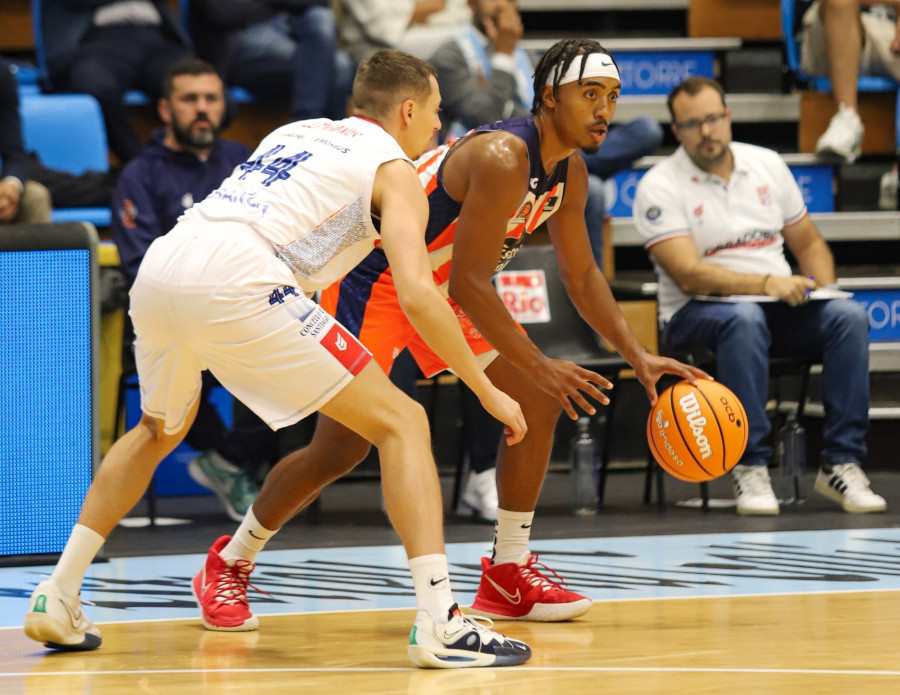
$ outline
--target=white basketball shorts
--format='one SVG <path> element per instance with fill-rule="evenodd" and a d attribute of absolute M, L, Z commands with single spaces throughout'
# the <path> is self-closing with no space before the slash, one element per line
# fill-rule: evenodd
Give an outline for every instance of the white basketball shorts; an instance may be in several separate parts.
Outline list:
<path fill-rule="evenodd" d="M 165 433 L 173 434 L 183 429 L 187 412 L 201 389 L 201 371 L 208 368 L 224 387 L 275 429 L 287 426 L 316 411 L 344 388 L 372 357 L 362 344 L 332 317 L 302 293 L 289 269 L 275 256 L 271 246 L 243 224 L 224 222 L 181 222 L 171 233 L 154 241 L 145 256 L 130 295 L 130 312 L 136 333 L 135 352 L 143 412 L 165 421 Z"/>

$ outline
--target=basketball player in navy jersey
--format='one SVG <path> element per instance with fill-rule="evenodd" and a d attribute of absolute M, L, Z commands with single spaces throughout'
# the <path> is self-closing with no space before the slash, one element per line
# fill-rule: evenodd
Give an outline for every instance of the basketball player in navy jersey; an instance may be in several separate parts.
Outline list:
<path fill-rule="evenodd" d="M 609 403 L 601 389 L 612 386 L 608 380 L 571 362 L 548 358 L 532 343 L 509 314 L 490 281 L 540 223 L 547 223 L 567 292 L 586 321 L 609 340 L 632 365 L 651 402 L 656 400 L 655 384 L 665 372 L 695 381 L 706 373 L 645 351 L 629 327 L 592 255 L 584 218 L 588 173 L 579 151 L 595 152 L 605 137 L 621 87 L 613 57 L 595 41 L 564 40 L 554 45 L 536 66 L 534 115 L 489 125 L 417 159 L 417 168 L 429 200 L 430 212 L 426 240 L 435 278 L 448 295 L 467 340 L 493 380 L 520 402 L 530 427 L 521 447 L 501 443 L 497 470 L 499 499 L 493 558 L 482 558 L 483 576 L 472 610 L 494 618 L 550 621 L 574 619 L 588 610 L 592 602 L 547 577 L 528 547 L 535 508 L 549 460 L 555 426 L 561 410 L 574 419 L 578 408 L 592 415 L 596 410 L 592 402 Z M 337 285 L 325 291 L 320 305 L 339 314 L 343 324 L 356 334 L 386 371 L 402 348 L 408 347 L 426 375 L 448 366 L 426 346 L 400 310 L 389 260 L 378 248 Z M 334 420 L 320 416 L 311 445 L 285 458 L 270 474 L 253 507 L 260 514 L 284 521 L 312 501 L 326 484 L 353 468 L 366 454 L 370 444 Z M 244 523 L 237 534 L 247 533 Z"/>

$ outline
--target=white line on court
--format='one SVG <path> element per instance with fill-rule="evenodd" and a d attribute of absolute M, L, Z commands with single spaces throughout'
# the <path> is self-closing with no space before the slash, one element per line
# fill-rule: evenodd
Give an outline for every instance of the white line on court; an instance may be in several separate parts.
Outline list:
<path fill-rule="evenodd" d="M 638 667 L 594 666 L 575 667 L 551 666 L 539 667 L 518 666 L 514 667 L 499 667 L 487 670 L 515 673 L 523 671 L 536 672 L 597 672 L 650 673 L 699 673 L 811 675 L 848 676 L 900 676 L 900 670 L 831 669 L 741 668 Z M 291 668 L 203 669 L 151 669 L 129 670 L 75 671 L 28 672 L 0 673 L 0 678 L 79 676 L 137 675 L 196 674 L 208 673 L 223 674 L 320 673 L 370 673 L 416 671 L 420 670 L 413 667 L 358 667 L 336 668 L 314 667 L 304 668 Z"/>

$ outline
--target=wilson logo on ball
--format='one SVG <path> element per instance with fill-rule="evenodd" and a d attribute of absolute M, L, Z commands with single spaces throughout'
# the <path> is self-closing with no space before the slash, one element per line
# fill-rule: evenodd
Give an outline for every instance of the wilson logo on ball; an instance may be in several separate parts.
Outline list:
<path fill-rule="evenodd" d="M 748 434 L 745 411 L 736 396 L 724 386 L 714 381 L 700 380 L 695 387 L 685 380 L 670 387 L 661 394 L 648 419 L 647 428 L 648 443 L 654 457 L 663 469 L 679 479 L 694 482 L 702 482 L 721 476 L 735 466 L 745 450 Z"/>
<path fill-rule="evenodd" d="M 704 427 L 707 423 L 707 419 L 702 415 L 700 405 L 694 392 L 690 392 L 679 399 L 679 404 L 691 429 L 691 432 L 695 439 L 701 458 L 706 459 L 712 455 L 712 451 L 707 437 L 704 433 Z"/>

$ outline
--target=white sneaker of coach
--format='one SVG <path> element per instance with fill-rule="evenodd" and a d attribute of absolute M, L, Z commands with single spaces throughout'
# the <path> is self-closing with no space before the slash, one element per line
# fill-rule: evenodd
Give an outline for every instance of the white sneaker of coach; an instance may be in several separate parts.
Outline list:
<path fill-rule="evenodd" d="M 737 512 L 742 515 L 778 515 L 780 510 L 778 501 L 773 492 L 768 471 L 766 465 L 738 465 L 732 470 Z"/>
<path fill-rule="evenodd" d="M 813 487 L 819 494 L 840 504 L 844 511 L 851 513 L 863 513 L 882 512 L 886 510 L 886 500 L 870 490 L 870 482 L 857 463 L 852 462 L 831 466 L 830 472 L 820 468 Z"/>

